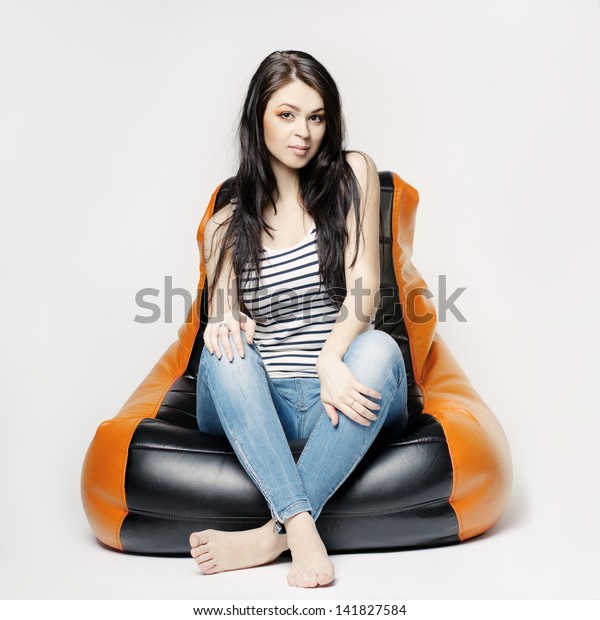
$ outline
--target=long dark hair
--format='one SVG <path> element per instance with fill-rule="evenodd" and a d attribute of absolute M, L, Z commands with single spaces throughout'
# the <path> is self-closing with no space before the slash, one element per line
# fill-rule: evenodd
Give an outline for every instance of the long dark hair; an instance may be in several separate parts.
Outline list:
<path fill-rule="evenodd" d="M 320 275 L 323 288 L 339 310 L 347 294 L 344 273 L 344 250 L 349 240 L 346 222 L 348 211 L 353 206 L 357 224 L 353 265 L 356 261 L 362 225 L 360 214 L 360 185 L 344 154 L 352 151 L 343 149 L 346 131 L 338 89 L 328 70 L 309 54 L 301 51 L 274 51 L 262 61 L 250 82 L 238 128 L 240 162 L 238 171 L 231 185 L 227 199 L 236 205 L 232 215 L 219 225 L 228 225 L 225 234 L 212 236 L 221 238 L 221 250 L 216 265 L 214 278 L 209 290 L 209 306 L 227 252 L 231 251 L 238 293 L 237 298 L 242 310 L 247 313 L 241 297 L 240 275 L 243 269 L 249 269 L 256 279 L 260 277 L 261 229 L 271 235 L 269 226 L 263 216 L 264 209 L 271 203 L 276 214 L 278 191 L 275 177 L 272 171 L 263 131 L 263 116 L 270 97 L 279 89 L 294 80 L 299 80 L 318 91 L 324 102 L 326 130 L 318 152 L 299 172 L 300 195 L 304 208 L 314 221 L 317 229 L 317 243 Z"/>

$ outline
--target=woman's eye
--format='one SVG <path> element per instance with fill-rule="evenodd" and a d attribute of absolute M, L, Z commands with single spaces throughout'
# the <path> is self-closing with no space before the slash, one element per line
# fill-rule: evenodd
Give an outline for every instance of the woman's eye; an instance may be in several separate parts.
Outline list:
<path fill-rule="evenodd" d="M 309 118 L 316 119 L 318 123 L 325 121 L 325 117 L 321 115 L 313 115 Z M 281 112 L 279 116 L 283 118 L 288 119 L 288 116 L 285 115 L 293 116 L 291 112 Z"/>

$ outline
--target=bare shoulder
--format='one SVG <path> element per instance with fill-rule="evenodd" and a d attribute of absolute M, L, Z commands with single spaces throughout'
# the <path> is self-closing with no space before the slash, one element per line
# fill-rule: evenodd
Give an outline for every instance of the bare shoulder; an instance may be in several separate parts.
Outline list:
<path fill-rule="evenodd" d="M 204 257 L 207 262 L 216 256 L 216 253 L 221 246 L 226 232 L 228 228 L 233 211 L 232 203 L 229 203 L 221 208 L 210 217 L 205 226 L 203 234 L 204 253 Z"/>
<path fill-rule="evenodd" d="M 346 153 L 345 157 L 348 162 L 355 170 L 361 167 L 365 168 L 368 166 L 376 167 L 374 160 L 368 154 L 363 151 L 353 150 Z"/>
<path fill-rule="evenodd" d="M 217 230 L 219 230 L 219 236 L 222 237 L 222 235 L 226 230 L 233 212 L 233 207 L 231 203 L 229 203 L 221 208 L 210 217 L 206 224 L 204 232 L 205 238 L 212 238 Z"/>
<path fill-rule="evenodd" d="M 350 165 L 360 184 L 363 191 L 376 181 L 378 182 L 378 172 L 377 167 L 373 159 L 366 153 L 362 151 L 352 151 L 347 153 L 346 154 L 346 160 Z"/>
<path fill-rule="evenodd" d="M 229 220 L 233 213 L 233 204 L 229 203 L 221 208 L 212 215 L 207 224 L 211 224 L 214 228 L 224 223 Z"/>

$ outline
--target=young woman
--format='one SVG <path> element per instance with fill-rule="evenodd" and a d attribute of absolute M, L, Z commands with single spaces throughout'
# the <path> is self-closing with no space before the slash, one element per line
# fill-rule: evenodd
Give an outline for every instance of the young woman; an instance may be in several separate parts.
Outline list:
<path fill-rule="evenodd" d="M 209 529 L 190 534 L 191 553 L 202 572 L 207 574 L 267 564 L 289 548 L 293 560 L 287 579 L 290 586 L 311 587 L 332 583 L 335 571 L 315 524 L 323 506 L 356 467 L 379 432 L 401 434 L 408 422 L 406 376 L 401 350 L 389 334 L 374 328 L 374 318 L 379 302 L 379 179 L 374 161 L 363 152 L 343 150 L 344 125 L 338 88 L 327 70 L 309 54 L 298 51 L 276 51 L 261 63 L 250 83 L 239 126 L 240 165 L 226 205 L 211 217 L 205 228 L 203 245 L 209 295 L 208 316 L 198 373 L 197 394 L 198 429 L 228 438 L 239 460 L 268 503 L 273 518 L 260 528 L 231 533 Z M 309 438 L 297 463 L 293 459 L 287 440 L 295 438 Z"/>

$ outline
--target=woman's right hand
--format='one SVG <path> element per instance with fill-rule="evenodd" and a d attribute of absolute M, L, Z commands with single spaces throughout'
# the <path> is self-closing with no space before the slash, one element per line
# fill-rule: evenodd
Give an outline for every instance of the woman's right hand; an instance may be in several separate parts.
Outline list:
<path fill-rule="evenodd" d="M 209 319 L 204 331 L 203 337 L 205 345 L 211 354 L 216 353 L 219 360 L 222 356 L 221 346 L 224 350 L 227 358 L 231 363 L 233 360 L 233 353 L 231 344 L 230 331 L 234 343 L 238 350 L 240 357 L 244 357 L 244 345 L 242 341 L 241 330 L 245 331 L 246 340 L 250 345 L 253 341 L 256 324 L 254 320 L 244 313 L 239 313 L 240 319 L 235 318 L 233 312 L 226 312 L 221 321 L 217 321 L 216 316 Z"/>

